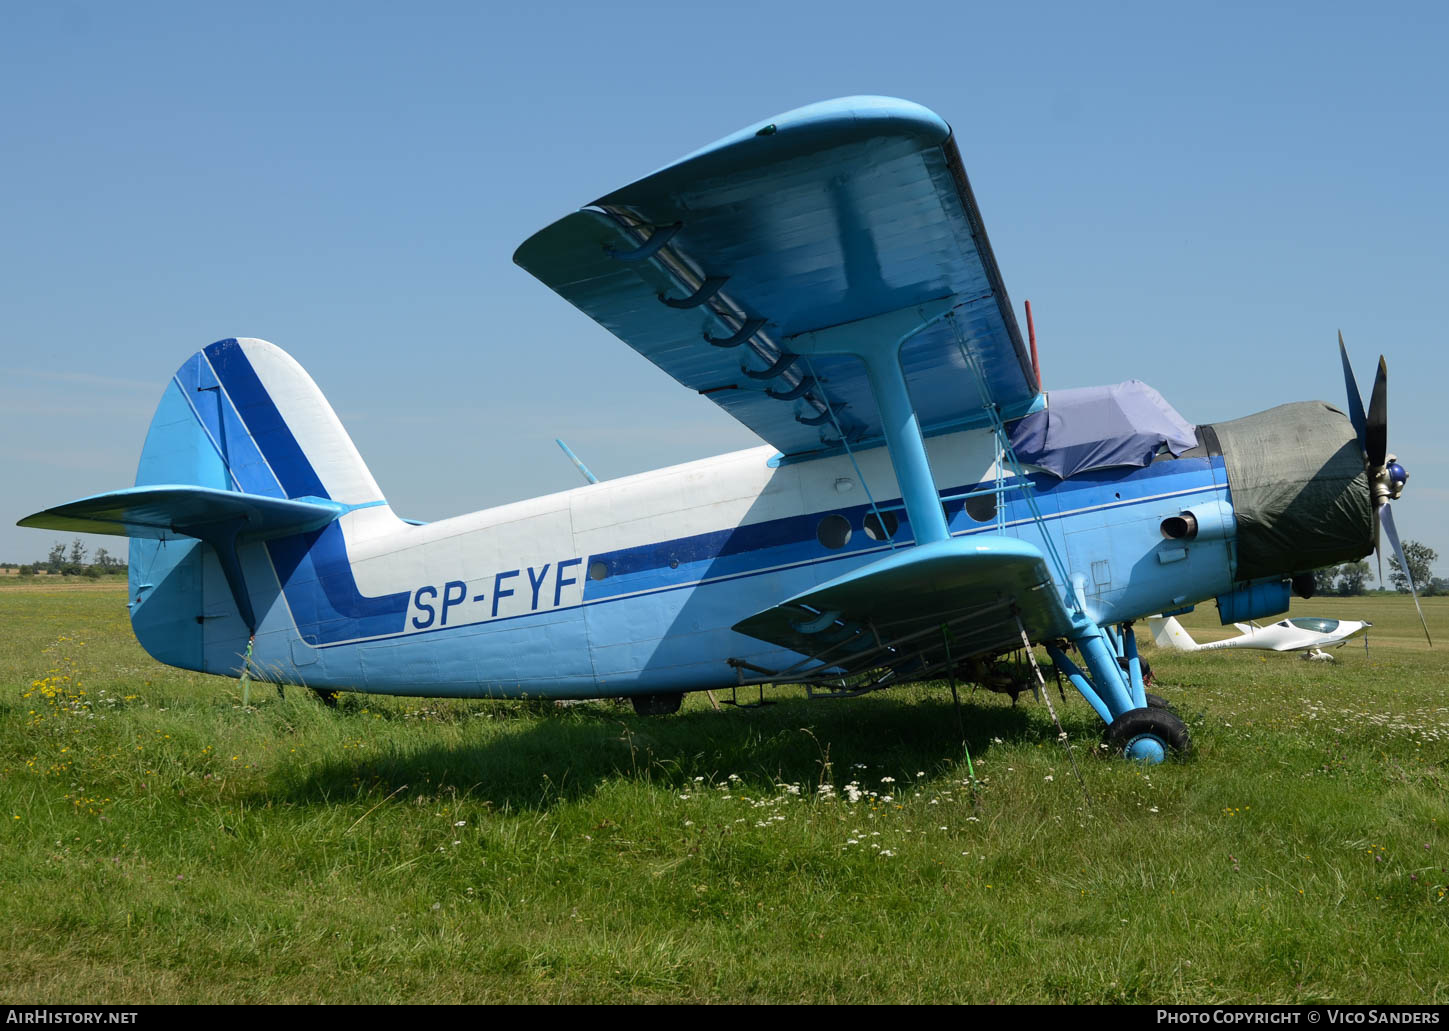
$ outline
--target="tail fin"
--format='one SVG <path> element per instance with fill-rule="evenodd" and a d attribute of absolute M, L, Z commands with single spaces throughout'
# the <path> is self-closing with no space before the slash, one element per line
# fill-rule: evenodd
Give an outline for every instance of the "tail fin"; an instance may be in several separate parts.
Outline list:
<path fill-rule="evenodd" d="M 1150 617 L 1148 621 L 1156 645 L 1161 648 L 1183 651 L 1195 651 L 1200 647 L 1174 617 L 1165 617 L 1159 616 Z"/>
<path fill-rule="evenodd" d="M 300 365 L 281 349 L 259 339 L 229 339 L 214 343 L 193 355 L 180 367 L 164 394 L 143 449 L 135 485 L 189 484 L 279 498 L 316 498 L 353 506 L 374 503 L 382 499 L 382 493 L 324 395 Z"/>
<path fill-rule="evenodd" d="M 189 357 L 166 386 L 144 444 L 134 488 L 91 497 L 26 518 L 22 525 L 59 526 L 130 537 L 130 617 L 139 642 L 160 662 L 220 674 L 240 671 L 242 654 L 281 590 L 288 594 L 287 633 L 313 645 L 332 631 L 363 636 L 402 624 L 406 596 L 361 597 L 353 578 L 340 519 L 362 520 L 370 532 L 400 525 L 330 405 L 307 373 L 284 351 L 262 340 L 228 338 Z"/>

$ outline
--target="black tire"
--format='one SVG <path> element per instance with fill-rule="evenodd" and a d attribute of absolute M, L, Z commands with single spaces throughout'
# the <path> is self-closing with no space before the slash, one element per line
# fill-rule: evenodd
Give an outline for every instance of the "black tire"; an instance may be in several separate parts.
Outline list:
<path fill-rule="evenodd" d="M 1130 710 L 1113 721 L 1104 734 L 1104 739 L 1113 753 L 1121 754 L 1137 738 L 1147 735 L 1157 738 L 1172 753 L 1182 755 L 1190 751 L 1191 745 L 1188 729 L 1181 719 L 1169 709 L 1148 707 Z"/>
<path fill-rule="evenodd" d="M 680 709 L 683 697 L 683 692 L 677 693 L 633 695 L 630 699 L 637 714 L 643 716 L 661 716 L 674 714 Z"/>
<path fill-rule="evenodd" d="M 327 707 L 335 709 L 338 705 L 339 692 L 334 690 L 312 688 L 313 692 L 317 695 L 318 699 Z"/>
<path fill-rule="evenodd" d="M 1148 692 L 1145 699 L 1149 708 L 1165 710 L 1175 715 L 1179 715 L 1173 705 L 1168 701 L 1160 696 Z"/>
<path fill-rule="evenodd" d="M 1139 657 L 1139 664 L 1144 686 L 1150 686 L 1154 683 L 1154 679 L 1150 663 L 1145 659 Z M 1120 668 L 1126 673 L 1129 668 L 1129 661 L 1124 656 L 1117 659 Z"/>

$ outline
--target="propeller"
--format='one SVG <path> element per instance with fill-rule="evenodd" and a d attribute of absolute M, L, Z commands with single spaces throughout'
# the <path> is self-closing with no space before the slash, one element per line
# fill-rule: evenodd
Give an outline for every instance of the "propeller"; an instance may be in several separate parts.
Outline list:
<path fill-rule="evenodd" d="M 1379 561 L 1379 574 L 1381 584 L 1383 559 L 1380 543 L 1380 526 L 1387 535 L 1401 569 L 1404 573 L 1428 642 L 1432 648 L 1432 642 L 1410 569 L 1394 523 L 1390 501 L 1400 498 L 1409 474 L 1387 450 L 1387 369 L 1385 358 L 1380 356 L 1367 414 L 1364 410 L 1360 394 L 1340 330 L 1339 340 L 1350 418 L 1362 450 L 1369 486 L 1370 497 L 1375 510 L 1374 545 Z"/>

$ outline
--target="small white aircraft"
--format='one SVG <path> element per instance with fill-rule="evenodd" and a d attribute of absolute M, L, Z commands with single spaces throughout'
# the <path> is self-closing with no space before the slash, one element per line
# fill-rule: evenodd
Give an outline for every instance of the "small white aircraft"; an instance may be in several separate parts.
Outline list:
<path fill-rule="evenodd" d="M 1284 619 L 1265 627 L 1254 622 L 1233 624 L 1241 632 L 1239 637 L 1198 644 L 1174 617 L 1159 616 L 1149 617 L 1149 626 L 1158 647 L 1190 652 L 1236 648 L 1281 651 L 1303 651 L 1305 660 L 1333 661 L 1333 656 L 1322 649 L 1329 647 L 1340 647 L 1351 638 L 1365 631 L 1373 625 L 1366 621 L 1353 621 L 1316 617 L 1296 617 Z"/>

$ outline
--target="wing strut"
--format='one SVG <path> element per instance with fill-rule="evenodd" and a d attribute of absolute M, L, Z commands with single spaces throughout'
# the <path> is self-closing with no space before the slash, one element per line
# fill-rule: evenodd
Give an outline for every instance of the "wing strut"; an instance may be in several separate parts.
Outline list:
<path fill-rule="evenodd" d="M 1120 726 L 1129 713 L 1147 712 L 1148 706 L 1135 637 L 1130 624 L 1123 624 L 1121 637 L 1114 637 L 1109 627 L 1099 626 L 1086 612 L 1082 600 L 1072 588 L 1068 570 L 1048 531 L 1029 481 L 1010 443 L 998 406 L 993 402 L 977 358 L 967 346 L 953 311 L 947 314 L 963 358 L 976 381 L 985 410 L 996 435 L 1000 456 L 1009 462 L 1019 482 L 1025 485 L 1021 493 L 1041 534 L 1046 554 L 1050 557 L 1072 609 L 1071 642 L 1076 645 L 1090 672 L 1090 677 L 1075 665 L 1056 641 L 1047 642 L 1047 649 L 1058 668 L 1066 671 L 1071 682 L 1111 728 Z M 1136 740 L 1127 744 L 1128 755 L 1149 762 L 1160 761 L 1166 750 L 1165 744 L 1157 753 L 1150 748 L 1136 751 Z M 1001 465 L 998 460 L 998 516 L 1002 509 L 1000 492 L 1004 490 Z M 1018 617 L 1022 641 L 1031 655 L 1031 641 Z M 1152 737 L 1150 730 L 1141 736 Z"/>
<path fill-rule="evenodd" d="M 868 383 L 881 415 L 883 432 L 917 546 L 949 539 L 950 535 L 925 448 L 924 438 L 911 401 L 899 355 L 902 344 L 929 323 L 951 312 L 955 299 L 948 297 L 833 327 L 813 331 L 790 338 L 791 351 L 809 356 L 846 355 L 858 358 L 865 367 Z"/>

